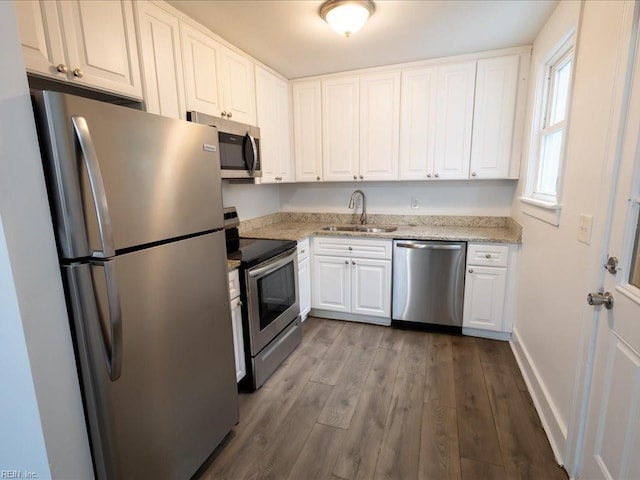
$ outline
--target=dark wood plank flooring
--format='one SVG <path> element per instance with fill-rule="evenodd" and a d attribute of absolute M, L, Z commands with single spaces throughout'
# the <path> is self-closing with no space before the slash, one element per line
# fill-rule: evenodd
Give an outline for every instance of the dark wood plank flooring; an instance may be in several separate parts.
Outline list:
<path fill-rule="evenodd" d="M 508 343 L 469 337 L 412 331 L 309 317 L 304 324 L 302 343 L 258 392 L 240 395 L 240 421 L 212 456 L 200 477 L 204 480 L 285 479 L 295 480 L 412 479 L 568 479 L 565 471 L 557 465 Z"/>

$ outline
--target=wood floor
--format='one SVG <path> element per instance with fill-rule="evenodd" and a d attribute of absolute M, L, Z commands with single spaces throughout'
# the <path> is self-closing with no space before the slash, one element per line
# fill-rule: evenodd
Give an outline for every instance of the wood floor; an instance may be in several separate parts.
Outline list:
<path fill-rule="evenodd" d="M 311 317 L 305 322 L 302 344 L 258 392 L 240 395 L 240 422 L 216 451 L 200 478 L 209 480 L 280 479 L 400 479 L 567 479 L 566 473 L 557 464 L 507 342 L 412 331 Z"/>

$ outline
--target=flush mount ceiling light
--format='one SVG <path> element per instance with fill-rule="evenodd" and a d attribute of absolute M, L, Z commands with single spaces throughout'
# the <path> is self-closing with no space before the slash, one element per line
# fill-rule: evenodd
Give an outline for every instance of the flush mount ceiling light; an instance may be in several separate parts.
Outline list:
<path fill-rule="evenodd" d="M 327 0 L 320 8 L 320 17 L 327 22 L 332 29 L 338 33 L 348 37 L 362 28 L 370 16 L 374 13 L 375 7 L 372 0 Z"/>

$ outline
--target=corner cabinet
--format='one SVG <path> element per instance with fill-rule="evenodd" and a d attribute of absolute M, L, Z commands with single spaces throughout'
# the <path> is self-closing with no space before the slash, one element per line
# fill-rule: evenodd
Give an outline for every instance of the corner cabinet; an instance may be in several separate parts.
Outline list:
<path fill-rule="evenodd" d="M 246 369 L 243 334 L 242 313 L 242 303 L 240 299 L 240 286 L 238 269 L 229 272 L 229 281 L 230 303 L 234 350 L 237 383 L 246 375 Z"/>
<path fill-rule="evenodd" d="M 145 105 L 148 112 L 179 119 L 186 119 L 185 95 L 182 68 L 182 57 L 180 39 L 180 26 L 177 18 L 151 2 L 138 1 L 134 3 L 138 30 L 138 42 L 140 49 Z"/>
<path fill-rule="evenodd" d="M 517 245 L 479 244 L 469 244 L 467 250 L 467 258 L 465 282 L 463 329 L 464 334 L 500 339 L 506 339 L 510 338 L 513 320 L 515 277 L 517 258 Z"/>
<path fill-rule="evenodd" d="M 292 86 L 294 150 L 296 182 L 312 182 L 321 181 L 323 164 L 322 153 L 322 121 L 321 82 L 317 80 L 294 82 Z"/>
<path fill-rule="evenodd" d="M 306 319 L 311 309 L 311 279 L 310 256 L 310 243 L 309 239 L 305 239 L 297 243 L 298 276 L 298 283 L 299 301 L 300 315 L 303 322 Z"/>
<path fill-rule="evenodd" d="M 312 302 L 313 312 L 324 317 L 386 325 L 390 324 L 391 307 L 392 255 L 392 240 L 339 237 L 313 237 L 312 285 Z"/>
<path fill-rule="evenodd" d="M 290 99 L 288 82 L 262 68 L 255 66 L 256 99 L 257 107 L 257 122 L 260 129 L 260 138 L 262 173 L 260 183 L 283 183 L 295 181 L 295 170 L 291 149 Z"/>
<path fill-rule="evenodd" d="M 40 0 L 15 1 L 17 17 L 25 63 L 28 72 L 82 86 L 119 94 L 138 99 L 142 98 L 142 92 L 133 14 L 132 2 L 128 0 L 93 2 L 74 0 L 62 1 Z"/>

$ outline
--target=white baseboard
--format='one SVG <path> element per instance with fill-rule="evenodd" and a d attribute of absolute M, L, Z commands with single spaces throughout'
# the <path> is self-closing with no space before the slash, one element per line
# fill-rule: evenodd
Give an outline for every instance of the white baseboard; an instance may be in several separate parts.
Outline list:
<path fill-rule="evenodd" d="M 509 341 L 511 338 L 511 332 L 502 332 L 486 330 L 471 328 L 463 327 L 462 330 L 463 335 L 485 338 L 489 339 L 505 341 Z"/>
<path fill-rule="evenodd" d="M 543 380 L 540 376 L 535 365 L 532 360 L 530 355 L 521 340 L 516 329 L 514 329 L 510 343 L 511 348 L 521 371 L 525 382 L 541 421 L 556 459 L 559 465 L 564 465 L 564 461 L 563 454 L 568 437 L 567 425 L 562 421 L 557 408 L 553 401 Z"/>
<path fill-rule="evenodd" d="M 343 320 L 387 326 L 391 325 L 391 320 L 390 318 L 362 315 L 318 309 L 312 309 L 309 315 L 330 319 Z"/>

